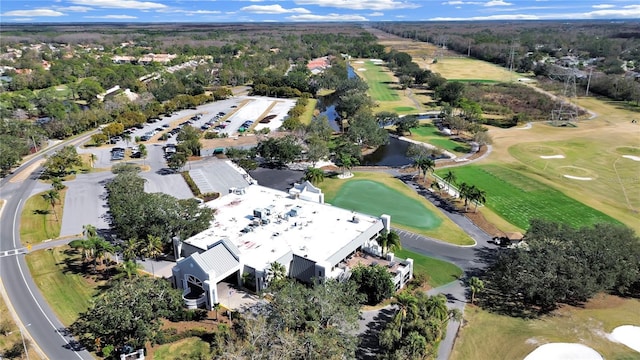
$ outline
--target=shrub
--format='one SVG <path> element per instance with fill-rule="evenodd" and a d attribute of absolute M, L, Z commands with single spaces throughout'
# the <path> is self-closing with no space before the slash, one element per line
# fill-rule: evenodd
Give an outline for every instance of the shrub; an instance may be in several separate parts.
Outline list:
<path fill-rule="evenodd" d="M 206 202 L 217 199 L 220 195 L 219 193 L 215 192 L 210 192 L 208 193 L 204 193 L 199 196 L 200 198 Z"/>
<path fill-rule="evenodd" d="M 182 177 L 183 177 L 193 194 L 193 195 L 197 197 L 201 195 L 201 193 L 199 189 L 187 171 L 183 171 L 185 172 L 181 172 Z"/>

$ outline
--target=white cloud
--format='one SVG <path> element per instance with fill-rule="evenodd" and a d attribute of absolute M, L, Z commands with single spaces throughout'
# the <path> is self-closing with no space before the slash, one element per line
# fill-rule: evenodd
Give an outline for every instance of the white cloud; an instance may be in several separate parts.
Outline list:
<path fill-rule="evenodd" d="M 134 19 L 138 18 L 136 16 L 124 15 L 107 15 L 103 16 L 86 16 L 83 18 L 102 19 Z"/>
<path fill-rule="evenodd" d="M 160 3 L 143 1 L 131 0 L 70 0 L 70 2 L 75 4 L 92 6 L 102 8 L 117 8 L 142 10 L 157 9 L 162 9 L 168 7 L 165 5 Z"/>
<path fill-rule="evenodd" d="M 509 6 L 514 4 L 510 3 L 509 3 L 502 0 L 494 0 L 484 3 L 484 6 L 488 7 L 499 6 Z"/>
<path fill-rule="evenodd" d="M 13 18 L 15 19 L 10 19 L 10 21 L 19 22 L 28 22 L 36 20 L 33 18 Z"/>
<path fill-rule="evenodd" d="M 278 4 L 272 5 L 253 5 L 244 7 L 239 10 L 251 13 L 262 14 L 279 14 L 290 13 L 309 14 L 310 12 L 309 10 L 302 8 L 296 8 L 286 9 L 282 7 L 282 6 Z"/>
<path fill-rule="evenodd" d="M 441 3 L 441 5 L 479 5 L 484 4 L 483 2 L 475 1 L 465 1 L 453 0 L 451 1 L 446 1 Z"/>
<path fill-rule="evenodd" d="M 640 18 L 640 5 L 627 5 L 620 9 L 598 10 L 582 14 L 587 18 Z"/>
<path fill-rule="evenodd" d="M 430 21 L 473 21 L 496 20 L 537 20 L 541 18 L 535 15 L 519 14 L 509 14 L 507 15 L 499 15 L 481 16 L 465 18 L 447 17 L 439 17 L 428 19 Z"/>
<path fill-rule="evenodd" d="M 309 14 L 299 15 L 293 15 L 286 18 L 293 21 L 355 21 L 368 21 L 368 19 L 364 17 L 359 15 L 354 15 L 340 14 L 330 13 L 332 14 L 320 15 Z"/>
<path fill-rule="evenodd" d="M 598 5 L 593 5 L 592 8 L 600 9 L 604 9 L 613 8 L 615 7 L 615 5 L 607 4 L 596 4 Z"/>
<path fill-rule="evenodd" d="M 193 11 L 187 10 L 182 10 L 178 12 L 182 12 L 193 15 L 202 14 L 220 14 L 221 12 L 222 11 L 212 10 L 197 10 Z M 175 9 L 174 12 L 176 11 Z"/>
<path fill-rule="evenodd" d="M 368 14 L 368 16 L 373 17 L 377 17 L 384 16 L 384 13 L 380 12 L 375 12 Z"/>
<path fill-rule="evenodd" d="M 94 9 L 89 7 L 83 6 L 68 6 L 66 7 L 55 7 L 55 9 L 60 11 L 79 12 L 86 12 Z"/>
<path fill-rule="evenodd" d="M 373 11 L 382 10 L 413 8 L 418 8 L 420 5 L 404 1 L 388 0 L 294 0 L 295 4 L 310 5 L 315 5 L 323 7 L 331 7 L 358 10 L 371 10 Z"/>
<path fill-rule="evenodd" d="M 31 10 L 15 10 L 6 12 L 1 14 L 2 16 L 13 17 L 20 17 L 24 18 L 33 17 L 53 17 L 64 16 L 67 15 L 61 12 L 49 9 L 35 9 Z"/>

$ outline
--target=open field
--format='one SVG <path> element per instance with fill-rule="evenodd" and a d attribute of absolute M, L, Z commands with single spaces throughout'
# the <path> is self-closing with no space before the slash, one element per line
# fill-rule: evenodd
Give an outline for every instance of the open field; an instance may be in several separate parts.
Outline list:
<path fill-rule="evenodd" d="M 191 359 L 195 359 L 206 358 L 210 351 L 208 343 L 197 337 L 192 337 L 183 339 L 176 342 L 162 345 L 155 350 L 153 354 L 153 359 L 160 360 Z"/>
<path fill-rule="evenodd" d="M 474 306 L 466 308 L 464 315 L 465 323 L 460 332 L 450 359 L 454 360 L 471 359 L 479 360 L 522 359 L 537 347 L 545 343 L 554 342 L 580 343 L 588 346 L 599 352 L 606 359 L 637 359 L 640 354 L 625 346 L 607 339 L 605 335 L 618 326 L 630 324 L 640 325 L 640 299 L 626 299 L 608 295 L 599 295 L 585 304 L 584 308 L 566 306 L 547 316 L 534 320 L 527 320 L 494 314 Z"/>
<path fill-rule="evenodd" d="M 459 142 L 452 140 L 447 136 L 442 135 L 434 125 L 430 123 L 422 123 L 419 127 L 412 129 L 410 138 L 414 140 L 431 144 L 441 149 L 447 150 L 459 155 L 461 155 L 469 152 L 471 148 L 467 143 Z"/>
<path fill-rule="evenodd" d="M 486 206 L 511 223 L 522 229 L 528 229 L 529 220 L 535 218 L 556 221 L 560 220 L 565 223 L 575 226 L 585 226 L 600 222 L 610 222 L 617 223 L 617 221 L 609 216 L 585 205 L 544 184 L 509 167 L 494 165 L 487 165 L 481 166 L 472 165 L 449 170 L 456 174 L 458 183 L 465 182 L 476 186 L 486 192 Z M 439 170 L 437 174 L 443 177 L 445 170 Z"/>
<path fill-rule="evenodd" d="M 66 189 L 59 191 L 60 199 L 56 201 L 55 213 L 52 211 L 51 204 L 42 197 L 44 193 L 35 194 L 26 201 L 21 214 L 20 231 L 20 237 L 23 245 L 40 243 L 44 240 L 57 238 L 60 234 L 60 232 Z"/>
<path fill-rule="evenodd" d="M 79 255 L 71 251 L 68 245 L 47 250 L 34 251 L 25 256 L 34 281 L 49 304 L 56 313 L 63 324 L 69 325 L 75 321 L 80 313 L 89 309 L 91 298 L 95 295 L 100 283 L 87 280 L 78 269 L 82 261 Z"/>
<path fill-rule="evenodd" d="M 439 74 L 448 80 L 465 80 L 480 81 L 487 80 L 501 82 L 507 82 L 516 80 L 525 75 L 510 72 L 504 68 L 494 64 L 480 60 L 463 57 L 443 57 L 438 59 L 437 63 L 430 64 L 429 69 L 434 72 Z"/>
<path fill-rule="evenodd" d="M 433 288 L 439 287 L 457 279 L 462 275 L 462 270 L 453 264 L 445 261 L 422 255 L 408 250 L 401 249 L 393 251 L 394 255 L 401 258 L 412 258 L 414 261 L 414 274 L 423 273 L 428 277 L 428 284 Z"/>
<path fill-rule="evenodd" d="M 618 220 L 636 231 L 640 231 L 640 224 L 637 220 L 640 206 L 640 162 L 628 157 L 639 151 L 640 125 L 630 123 L 633 118 L 640 118 L 640 114 L 625 109 L 624 104 L 592 98 L 580 99 L 575 102 L 595 112 L 596 116 L 593 120 L 579 121 L 576 128 L 559 128 L 550 126 L 544 123 L 535 123 L 531 129 L 502 129 L 490 127 L 490 133 L 494 140 L 493 151 L 483 163 L 509 164 L 521 173 L 531 177 Z M 591 180 L 580 180 L 565 177 L 565 175 L 581 178 L 591 178 Z"/>
<path fill-rule="evenodd" d="M 393 226 L 455 244 L 462 245 L 470 245 L 475 242 L 454 223 L 440 212 L 435 206 L 412 190 L 400 181 L 385 173 L 367 173 L 357 172 L 354 177 L 345 180 L 334 178 L 325 179 L 319 186 L 325 194 L 325 201 L 334 205 L 351 209 L 376 216 L 386 213 L 390 215 Z M 356 181 L 355 187 L 349 184 Z M 355 202 L 351 197 L 359 199 Z M 346 186 L 346 192 L 341 191 Z M 345 196 L 347 191 L 349 196 Z"/>
<path fill-rule="evenodd" d="M 417 113 L 423 110 L 420 101 L 429 99 L 425 96 L 421 96 L 419 100 L 413 101 L 408 95 L 410 91 L 400 90 L 395 77 L 389 69 L 381 65 L 377 65 L 369 60 L 357 60 L 350 63 L 356 73 L 368 84 L 369 88 L 368 93 L 377 105 L 374 109 L 374 112 L 386 111 L 390 111 L 402 114 L 406 114 Z"/>

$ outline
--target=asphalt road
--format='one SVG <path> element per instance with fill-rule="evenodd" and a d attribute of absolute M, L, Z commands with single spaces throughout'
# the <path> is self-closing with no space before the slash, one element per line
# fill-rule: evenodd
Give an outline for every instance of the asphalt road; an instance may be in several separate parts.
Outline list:
<path fill-rule="evenodd" d="M 43 297 L 31 277 L 23 254 L 0 257 L 0 276 L 9 301 L 21 323 L 20 327 L 27 338 L 31 338 L 48 359 L 92 359 L 91 354 L 85 350 L 81 349 L 76 341 L 65 329 L 64 325 L 60 322 Z M 24 202 L 31 194 L 41 169 L 36 170 L 28 179 L 18 182 L 10 182 L 16 175 L 45 155 L 57 150 L 68 143 L 61 143 L 32 158 L 27 161 L 11 175 L 0 181 L 0 198 L 5 200 L 0 219 L 0 251 L 22 248 L 19 238 L 19 232 L 20 216 Z M 90 133 L 70 142 L 73 143 L 88 138 Z"/>

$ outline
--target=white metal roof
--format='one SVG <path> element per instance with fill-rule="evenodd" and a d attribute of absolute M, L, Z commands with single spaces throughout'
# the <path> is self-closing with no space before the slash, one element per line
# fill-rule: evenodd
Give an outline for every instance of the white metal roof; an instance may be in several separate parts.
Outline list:
<path fill-rule="evenodd" d="M 227 239 L 238 248 L 242 263 L 258 269 L 264 269 L 272 262 L 290 252 L 317 262 L 324 261 L 344 247 L 349 242 L 373 226 L 380 226 L 379 218 L 327 205 L 291 198 L 287 193 L 257 185 L 251 185 L 245 188 L 245 194 L 228 194 L 205 204 L 216 210 L 214 222 L 210 228 L 184 241 L 204 250 L 221 239 Z M 255 209 L 270 209 L 271 213 L 268 217 L 269 223 L 250 227 L 254 221 L 253 214 Z M 241 231 L 246 228 L 253 230 L 245 233 Z M 355 215 L 357 222 L 352 221 Z M 290 216 L 295 212 L 298 216 Z"/>

